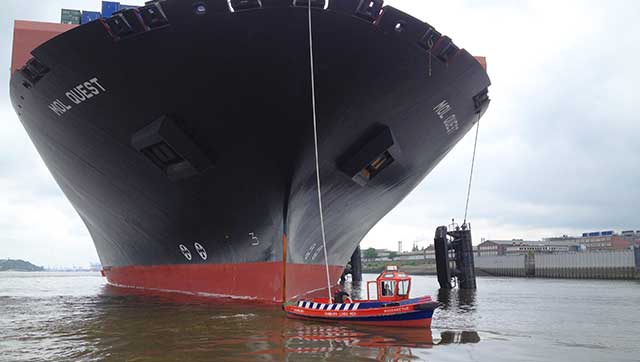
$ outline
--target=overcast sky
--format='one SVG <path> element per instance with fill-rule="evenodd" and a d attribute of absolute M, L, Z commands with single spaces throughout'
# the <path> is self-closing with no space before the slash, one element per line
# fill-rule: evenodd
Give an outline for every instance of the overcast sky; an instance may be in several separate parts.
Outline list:
<path fill-rule="evenodd" d="M 483 238 L 538 238 L 608 229 L 640 229 L 640 122 L 640 93 L 634 88 L 640 85 L 638 66 L 640 30 L 640 1 L 468 1 L 386 0 L 389 4 L 428 22 L 473 54 L 487 56 L 493 85 L 490 89 L 492 104 L 481 122 L 477 160 L 470 206 L 470 218 L 476 245 Z M 0 258 L 23 258 L 40 265 L 85 265 L 98 259 L 89 235 L 81 221 L 48 172 L 10 105 L 8 91 L 13 21 L 19 19 L 58 22 L 61 8 L 99 10 L 99 0 L 1 0 L 0 5 L 0 103 Z M 474 136 L 471 131 L 421 185 L 371 231 L 362 245 L 396 249 L 398 240 L 403 240 L 406 250 L 416 240 L 431 241 L 436 226 L 448 223 L 452 217 L 462 219 Z M 144 2 L 132 0 L 127 3 L 140 4 Z"/>

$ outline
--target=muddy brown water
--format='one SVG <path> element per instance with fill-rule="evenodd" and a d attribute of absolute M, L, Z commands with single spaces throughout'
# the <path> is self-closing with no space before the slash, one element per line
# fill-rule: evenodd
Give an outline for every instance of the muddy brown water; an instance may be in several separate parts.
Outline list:
<path fill-rule="evenodd" d="M 640 283 L 631 281 L 609 281 L 497 278 L 479 277 L 477 292 L 439 291 L 433 276 L 415 276 L 411 295 L 430 294 L 443 304 L 435 314 L 431 330 L 410 330 L 310 322 L 287 319 L 277 305 L 211 299 L 177 294 L 154 293 L 109 287 L 98 273 L 35 273 L 1 272 L 0 277 L 0 361 L 254 361 L 598 361 L 640 361 Z M 353 294 L 366 294 L 366 290 L 347 285 Z M 373 279 L 376 275 L 365 275 L 365 279 Z"/>

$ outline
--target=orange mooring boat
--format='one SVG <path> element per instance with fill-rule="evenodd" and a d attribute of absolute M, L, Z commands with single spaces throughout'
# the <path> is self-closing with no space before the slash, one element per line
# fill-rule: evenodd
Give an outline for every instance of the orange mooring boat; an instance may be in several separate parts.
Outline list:
<path fill-rule="evenodd" d="M 311 300 L 299 300 L 293 303 L 286 304 L 283 308 L 289 317 L 320 321 L 332 321 L 384 326 L 430 328 L 433 312 L 440 305 L 428 296 L 424 296 L 416 298 L 409 298 L 411 286 L 411 278 L 405 273 L 398 270 L 397 266 L 387 266 L 385 270 L 377 277 L 376 281 L 367 282 L 367 300 L 351 300 L 346 293 L 340 292 L 331 300 L 327 298 L 315 298 Z M 370 299 L 369 290 L 369 284 L 376 283 L 377 299 Z"/>

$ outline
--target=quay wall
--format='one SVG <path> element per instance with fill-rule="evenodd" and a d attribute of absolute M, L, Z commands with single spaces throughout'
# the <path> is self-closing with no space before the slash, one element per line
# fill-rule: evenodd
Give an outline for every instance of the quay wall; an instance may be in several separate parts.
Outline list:
<path fill-rule="evenodd" d="M 480 272 L 479 275 L 487 275 L 505 276 L 522 277 L 526 276 L 525 269 L 525 255 L 512 255 L 508 256 L 476 256 L 474 259 L 475 269 Z"/>
<path fill-rule="evenodd" d="M 520 277 L 565 278 L 584 279 L 640 279 L 640 249 L 636 248 L 635 250 L 567 253 L 551 254 L 514 255 L 510 256 L 475 256 L 475 263 L 476 269 L 479 275 L 509 276 Z"/>

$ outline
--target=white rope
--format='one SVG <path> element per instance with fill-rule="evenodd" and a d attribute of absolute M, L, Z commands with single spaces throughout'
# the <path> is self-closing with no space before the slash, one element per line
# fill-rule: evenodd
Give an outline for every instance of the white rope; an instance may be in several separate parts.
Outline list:
<path fill-rule="evenodd" d="M 468 190 L 465 209 L 463 225 L 467 225 L 467 219 L 471 189 L 472 182 L 476 155 L 477 146 L 479 130 L 480 121 L 479 118 L 477 122 L 476 131 L 474 145 L 472 160 L 470 174 L 468 186 Z"/>
<path fill-rule="evenodd" d="M 308 26 L 309 40 L 310 62 L 312 106 L 313 118 L 314 138 L 315 158 L 316 176 L 318 200 L 321 230 L 325 263 L 326 275 L 329 299 L 329 303 L 332 303 L 332 296 L 327 251 L 323 213 L 319 163 L 318 146 L 317 124 L 315 87 L 314 64 L 313 47 L 312 24 L 311 0 L 308 0 Z"/>

